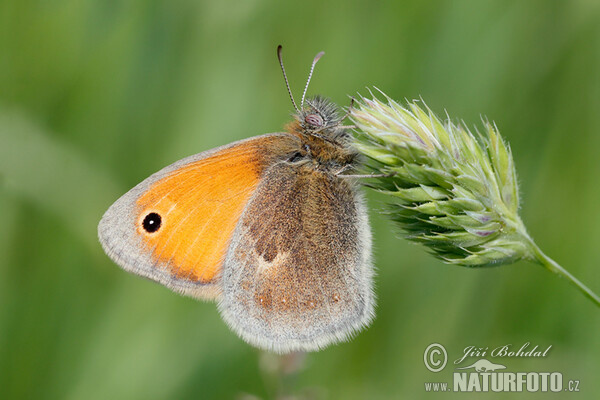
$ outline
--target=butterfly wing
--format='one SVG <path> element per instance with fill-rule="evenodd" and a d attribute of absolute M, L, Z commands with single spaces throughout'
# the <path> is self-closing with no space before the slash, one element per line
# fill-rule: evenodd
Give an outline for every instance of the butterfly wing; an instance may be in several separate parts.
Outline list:
<path fill-rule="evenodd" d="M 245 210 L 236 229 L 223 269 L 223 294 L 218 305 L 223 317 L 230 327 L 244 339 L 255 346 L 280 353 L 298 350 L 310 351 L 347 338 L 354 332 L 368 324 L 373 314 L 372 267 L 370 263 L 371 241 L 367 215 L 362 199 L 352 183 L 328 173 L 315 170 L 310 164 L 297 165 L 282 161 L 268 170 Z"/>
<path fill-rule="evenodd" d="M 219 279 L 223 261 L 233 233 L 241 214 L 268 167 L 297 150 L 299 145 L 296 137 L 283 133 L 258 136 L 205 152 L 183 159 L 154 174 L 133 188 L 113 204 L 104 215 L 98 227 L 99 237 L 105 251 L 114 261 L 126 270 L 161 283 L 175 291 L 198 298 L 215 298 L 220 292 Z"/>

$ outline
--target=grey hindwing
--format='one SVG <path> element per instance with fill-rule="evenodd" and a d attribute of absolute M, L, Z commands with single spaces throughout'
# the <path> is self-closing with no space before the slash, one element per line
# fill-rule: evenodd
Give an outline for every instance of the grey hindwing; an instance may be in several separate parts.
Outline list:
<path fill-rule="evenodd" d="M 224 319 L 232 329 L 248 342 L 258 347 L 281 353 L 299 350 L 315 350 L 348 338 L 355 332 L 368 324 L 372 318 L 375 299 L 372 288 L 371 239 L 366 208 L 354 182 L 342 179 L 330 173 L 315 170 L 311 165 L 280 162 L 269 168 L 238 223 L 224 264 L 222 277 L 223 295 L 219 302 L 219 309 Z"/>

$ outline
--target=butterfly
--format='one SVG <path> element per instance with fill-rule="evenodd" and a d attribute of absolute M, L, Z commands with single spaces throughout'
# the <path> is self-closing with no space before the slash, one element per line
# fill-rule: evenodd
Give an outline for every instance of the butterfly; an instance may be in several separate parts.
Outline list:
<path fill-rule="evenodd" d="M 122 196 L 106 211 L 98 226 L 99 239 L 107 255 L 125 270 L 160 283 L 178 293 L 198 299 L 216 300 L 219 312 L 228 326 L 244 340 L 255 347 L 279 353 L 298 351 L 315 351 L 337 342 L 346 340 L 370 323 L 374 315 L 373 268 L 371 261 L 371 236 L 366 206 L 355 175 L 344 174 L 360 165 L 358 153 L 351 147 L 351 136 L 335 104 L 320 96 L 305 98 L 315 65 L 324 53 L 320 53 L 314 58 L 299 108 L 294 100 L 285 71 L 279 45 L 277 53 L 287 89 L 295 110 L 294 117 L 283 132 L 256 136 L 184 158 L 150 176 Z"/>

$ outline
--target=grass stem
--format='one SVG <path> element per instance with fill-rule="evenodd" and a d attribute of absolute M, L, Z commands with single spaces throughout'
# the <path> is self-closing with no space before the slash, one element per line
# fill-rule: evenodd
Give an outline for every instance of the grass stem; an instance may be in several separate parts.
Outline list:
<path fill-rule="evenodd" d="M 529 238 L 529 243 L 532 254 L 531 261 L 535 262 L 543 266 L 550 271 L 566 279 L 581 292 L 598 306 L 600 307 L 600 297 L 575 277 L 569 272 L 548 256 L 539 248 L 531 238 Z"/>

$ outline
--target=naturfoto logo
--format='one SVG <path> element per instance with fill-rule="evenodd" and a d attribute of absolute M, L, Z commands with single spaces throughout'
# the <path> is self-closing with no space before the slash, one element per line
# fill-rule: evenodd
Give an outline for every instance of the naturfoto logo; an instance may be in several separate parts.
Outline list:
<path fill-rule="evenodd" d="M 541 347 L 527 342 L 520 346 L 508 344 L 493 348 L 485 347 L 468 346 L 464 348 L 462 357 L 455 360 L 454 364 L 462 364 L 454 368 L 451 381 L 425 382 L 425 391 L 430 392 L 562 392 L 578 392 L 580 380 L 576 379 L 564 379 L 561 371 L 511 371 L 509 358 L 524 357 L 546 357 L 553 346 Z M 425 348 L 424 359 L 425 366 L 430 372 L 437 373 L 443 370 L 448 360 L 448 353 L 443 345 L 434 343 Z M 464 361 L 472 357 L 479 358 L 476 360 Z M 490 362 L 496 356 L 496 360 Z"/>

